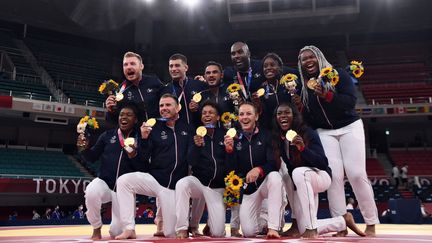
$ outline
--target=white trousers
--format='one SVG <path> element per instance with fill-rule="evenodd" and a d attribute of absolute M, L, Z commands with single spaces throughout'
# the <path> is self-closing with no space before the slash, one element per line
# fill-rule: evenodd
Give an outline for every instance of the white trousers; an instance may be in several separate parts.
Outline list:
<path fill-rule="evenodd" d="M 167 188 L 160 185 L 152 175 L 148 173 L 138 172 L 134 172 L 120 176 L 117 181 L 117 193 L 118 201 L 121 206 L 120 211 L 122 225 L 125 230 L 135 230 L 135 195 L 138 194 L 157 197 L 162 211 L 163 230 L 165 237 L 174 238 L 175 236 L 175 225 L 176 221 L 175 204 L 175 191 Z"/>
<path fill-rule="evenodd" d="M 101 208 L 102 204 L 106 203 L 111 202 L 112 218 L 109 231 L 111 236 L 116 236 L 122 233 L 122 229 L 120 219 L 119 205 L 117 199 L 116 193 L 109 188 L 107 184 L 103 180 L 99 178 L 94 178 L 88 185 L 85 190 L 85 202 L 87 210 L 86 215 L 88 220 L 94 229 L 100 228 L 103 224 L 101 218 Z"/>
<path fill-rule="evenodd" d="M 204 198 L 192 198 L 191 211 L 189 224 L 189 227 L 195 228 L 199 228 L 199 225 L 206 203 Z M 162 217 L 162 211 L 159 204 L 157 197 L 156 199 L 156 203 L 157 209 L 156 216 L 154 221 L 155 225 L 162 221 L 163 224 Z"/>
<path fill-rule="evenodd" d="M 267 228 L 268 216 L 268 204 L 267 199 L 263 199 L 262 205 L 260 213 L 258 220 L 259 227 L 259 231 L 262 231 L 266 226 Z M 287 197 L 285 190 L 283 190 L 282 202 L 283 202 L 282 206 L 281 215 L 281 221 L 280 228 L 283 228 L 285 224 L 285 215 L 284 217 L 285 210 L 285 206 L 286 208 L 288 202 Z M 282 178 L 284 174 L 288 174 L 287 168 L 285 163 L 281 163 L 281 168 L 278 170 L 281 175 Z"/>
<path fill-rule="evenodd" d="M 344 218 L 341 216 L 325 219 L 317 219 L 317 214 L 319 202 L 319 198 L 318 193 L 323 192 L 331 185 L 331 179 L 327 172 L 315 168 L 305 167 L 297 167 L 292 174 L 292 181 L 288 174 L 283 177 L 285 188 L 289 197 L 292 211 L 294 216 L 296 216 L 299 231 L 302 235 L 306 229 L 317 229 L 318 234 L 324 234 L 330 232 L 337 232 L 346 229 L 346 224 Z M 296 189 L 294 192 L 294 186 L 295 185 Z"/>
<path fill-rule="evenodd" d="M 175 193 L 177 222 L 175 227 L 176 231 L 188 229 L 189 221 L 189 204 L 190 198 L 196 199 L 200 199 L 204 198 L 206 205 L 207 203 L 208 219 L 208 224 L 210 228 L 211 235 L 215 237 L 223 237 L 225 234 L 225 208 L 223 200 L 223 194 L 224 190 L 223 188 L 215 189 L 205 186 L 194 176 L 188 176 L 179 180 L 176 185 Z"/>
<path fill-rule="evenodd" d="M 275 171 L 268 174 L 255 193 L 248 195 L 243 195 L 243 198 L 239 214 L 242 231 L 245 237 L 255 237 L 259 230 L 258 225 L 258 217 L 260 213 L 262 202 L 264 198 L 268 198 L 268 204 L 272 206 L 268 208 L 268 228 L 278 231 L 280 229 L 281 213 L 283 202 L 282 196 L 283 192 L 282 178 L 278 172 Z"/>
<path fill-rule="evenodd" d="M 333 217 L 346 214 L 346 202 L 344 190 L 344 171 L 352 187 L 364 219 L 367 225 L 373 225 L 379 223 L 377 208 L 374 199 L 374 194 L 369 180 L 366 173 L 365 137 L 364 132 L 363 123 L 360 119 L 340 129 L 317 129 L 321 141 L 326 155 L 328 159 L 330 168 L 332 169 L 332 183 L 327 193 L 329 202 L 330 211 Z"/>

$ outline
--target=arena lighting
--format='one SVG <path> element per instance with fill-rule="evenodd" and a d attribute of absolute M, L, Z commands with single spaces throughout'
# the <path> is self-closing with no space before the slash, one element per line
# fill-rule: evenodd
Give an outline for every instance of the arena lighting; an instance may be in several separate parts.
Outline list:
<path fill-rule="evenodd" d="M 198 0 L 182 0 L 183 4 L 184 4 L 190 8 L 194 8 L 202 1 Z"/>
<path fill-rule="evenodd" d="M 154 2 L 154 0 L 145 0 L 146 3 L 150 3 Z"/>

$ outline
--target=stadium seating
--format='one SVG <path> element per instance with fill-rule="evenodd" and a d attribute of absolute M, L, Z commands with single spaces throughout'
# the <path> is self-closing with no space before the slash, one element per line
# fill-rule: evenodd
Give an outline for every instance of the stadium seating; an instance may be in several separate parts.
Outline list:
<path fill-rule="evenodd" d="M 106 98 L 97 92 L 99 85 L 103 80 L 111 78 L 112 68 L 112 59 L 110 55 L 88 49 L 55 42 L 46 41 L 35 39 L 27 38 L 25 42 L 30 48 L 38 60 L 39 64 L 45 68 L 55 81 L 58 88 L 62 89 L 65 94 L 71 99 L 71 103 L 83 105 L 90 105 L 101 106 Z"/>
<path fill-rule="evenodd" d="M 53 101 L 57 100 L 51 94 L 47 88 L 47 87 L 39 83 L 33 83 L 30 85 L 27 83 L 16 80 L 11 80 L 0 77 L 0 95 L 11 95 L 15 97 L 40 100 L 49 101 L 49 100 Z"/>
<path fill-rule="evenodd" d="M 409 43 L 389 44 L 378 44 L 360 45 L 352 47 L 348 53 L 349 60 L 356 60 L 363 61 L 365 68 L 365 72 L 360 81 L 360 88 L 368 104 L 428 103 L 432 98 L 432 84 L 430 83 L 432 71 L 432 67 L 427 63 L 430 44 L 423 42 L 407 42 Z"/>
<path fill-rule="evenodd" d="M 57 177 L 61 176 L 62 177 L 66 176 L 71 177 L 83 177 L 85 176 L 73 163 L 68 157 L 61 152 L 33 150 L 15 149 L 10 149 L 0 148 L 0 174 L 4 177 L 14 177 L 18 174 L 21 178 L 26 177 L 42 176 L 47 177 L 53 176 Z"/>
<path fill-rule="evenodd" d="M 0 31 L 0 50 L 8 54 L 14 64 L 16 68 L 16 80 L 11 80 L 4 78 L 0 77 L 0 95 L 10 95 L 12 91 L 12 96 L 22 98 L 27 98 L 32 99 L 43 100 L 47 101 L 50 100 L 55 101 L 47 87 L 42 83 L 40 78 L 35 72 L 30 65 L 25 59 L 21 51 L 16 46 L 13 41 L 12 37 L 9 33 Z"/>
<path fill-rule="evenodd" d="M 368 176 L 386 176 L 386 174 L 382 166 L 378 160 L 379 159 L 373 158 L 367 158 L 366 163 L 366 167 Z"/>
<path fill-rule="evenodd" d="M 390 151 L 390 155 L 393 160 L 397 165 L 402 166 L 406 163 L 409 166 L 408 171 L 409 176 L 413 176 L 418 175 L 416 176 L 427 175 L 432 175 L 432 165 L 431 161 L 432 155 L 432 151 L 430 150 L 419 149 L 413 150 L 415 149 L 409 150 L 400 150 L 392 149 Z"/>

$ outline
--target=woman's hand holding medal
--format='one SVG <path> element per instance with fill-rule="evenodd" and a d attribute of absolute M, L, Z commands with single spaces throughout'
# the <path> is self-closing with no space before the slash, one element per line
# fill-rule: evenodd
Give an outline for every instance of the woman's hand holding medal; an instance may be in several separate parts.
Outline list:
<path fill-rule="evenodd" d="M 127 154 L 129 158 L 133 158 L 137 155 L 136 146 L 136 142 L 134 138 L 130 137 L 129 137 L 124 140 L 124 148 L 127 153 Z"/>
<path fill-rule="evenodd" d="M 304 149 L 305 145 L 302 137 L 299 135 L 293 130 L 288 130 L 286 134 L 286 139 L 291 142 L 291 144 L 296 146 L 299 151 L 302 151 Z"/>
<path fill-rule="evenodd" d="M 225 134 L 224 139 L 225 151 L 230 154 L 231 153 L 233 152 L 234 142 L 234 137 L 235 137 L 237 132 L 236 131 L 234 128 L 230 128 L 226 133 L 226 136 Z"/>
<path fill-rule="evenodd" d="M 196 134 L 193 139 L 195 144 L 197 147 L 201 147 L 204 146 L 204 137 L 207 133 L 207 131 L 206 127 L 202 126 L 201 126 L 196 129 Z"/>
<path fill-rule="evenodd" d="M 321 98 L 325 98 L 327 94 L 327 90 L 325 90 L 323 86 L 319 83 L 317 83 L 314 87 L 313 89 L 315 93 L 315 94 Z"/>

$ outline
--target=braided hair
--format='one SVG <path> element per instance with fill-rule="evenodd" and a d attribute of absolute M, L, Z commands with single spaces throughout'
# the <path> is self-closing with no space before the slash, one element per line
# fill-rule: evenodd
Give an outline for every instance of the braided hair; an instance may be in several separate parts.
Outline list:
<path fill-rule="evenodd" d="M 308 104 L 308 97 L 307 86 L 304 79 L 301 62 L 301 53 L 307 50 L 311 51 L 316 57 L 318 61 L 318 65 L 319 71 L 327 67 L 332 67 L 332 66 L 327 60 L 321 50 L 315 46 L 311 45 L 310 46 L 306 46 L 301 49 L 299 53 L 298 60 L 298 69 L 300 74 L 300 78 L 302 85 L 301 96 L 303 105 L 307 107 L 307 109 L 309 109 Z"/>

